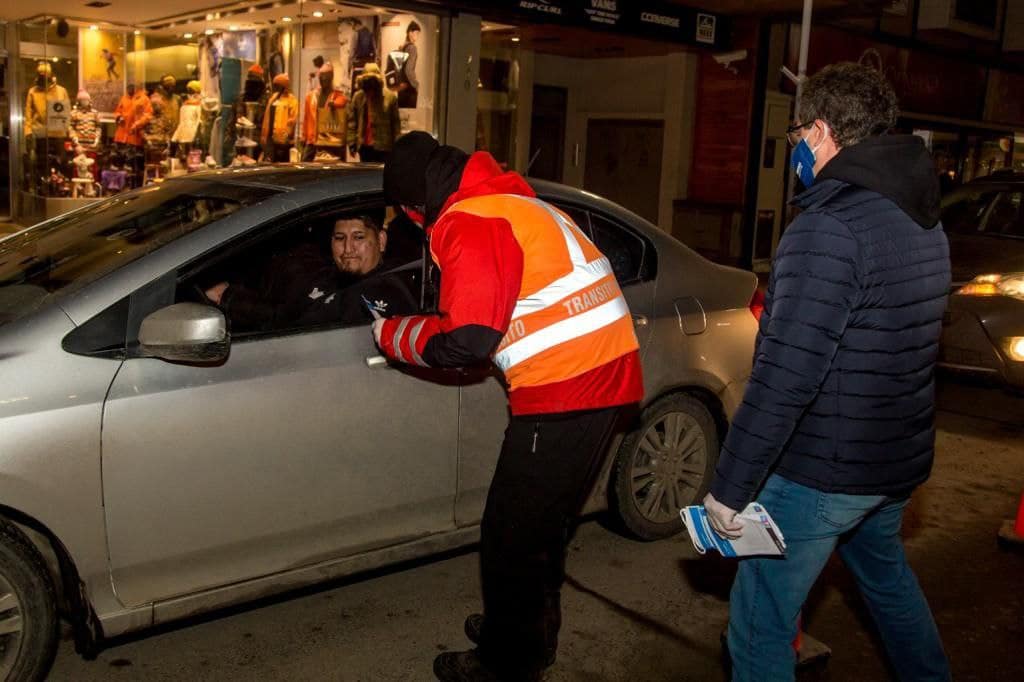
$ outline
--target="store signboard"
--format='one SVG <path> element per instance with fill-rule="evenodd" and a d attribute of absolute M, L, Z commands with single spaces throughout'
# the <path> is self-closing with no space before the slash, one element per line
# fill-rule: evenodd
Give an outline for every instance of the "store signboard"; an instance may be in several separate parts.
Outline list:
<path fill-rule="evenodd" d="M 498 4 L 504 9 L 540 22 L 552 22 L 627 33 L 643 37 L 721 49 L 725 46 L 728 38 L 724 18 L 716 14 L 653 0 L 503 0 L 499 3 L 468 3 L 480 6 L 481 12 L 493 11 Z"/>

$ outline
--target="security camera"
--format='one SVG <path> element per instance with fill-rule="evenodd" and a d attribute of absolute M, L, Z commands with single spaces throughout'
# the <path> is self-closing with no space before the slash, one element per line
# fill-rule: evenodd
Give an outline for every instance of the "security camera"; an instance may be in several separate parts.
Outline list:
<path fill-rule="evenodd" d="M 736 73 L 737 69 L 732 66 L 733 62 L 740 61 L 747 58 L 749 52 L 745 49 L 741 49 L 713 55 L 713 57 L 717 63 L 721 64 L 726 69 Z"/>

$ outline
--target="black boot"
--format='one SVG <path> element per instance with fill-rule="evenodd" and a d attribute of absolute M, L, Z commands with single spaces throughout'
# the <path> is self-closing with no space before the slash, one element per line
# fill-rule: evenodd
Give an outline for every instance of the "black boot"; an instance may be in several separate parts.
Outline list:
<path fill-rule="evenodd" d="M 468 639 L 473 643 L 479 645 L 481 642 L 482 633 L 484 622 L 484 615 L 479 613 L 469 614 L 464 623 L 464 631 Z M 544 664 L 544 668 L 552 667 L 556 660 L 556 649 L 552 648 L 547 653 Z"/>
<path fill-rule="evenodd" d="M 436 677 L 442 682 L 501 682 L 500 678 L 483 664 L 476 650 L 459 652 L 446 652 L 439 655 L 434 659 L 433 670 Z"/>

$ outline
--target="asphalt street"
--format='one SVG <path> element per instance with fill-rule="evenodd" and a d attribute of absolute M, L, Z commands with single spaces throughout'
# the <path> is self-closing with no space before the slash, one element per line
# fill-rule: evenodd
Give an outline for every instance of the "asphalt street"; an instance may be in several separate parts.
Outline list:
<path fill-rule="evenodd" d="M 62 642 L 51 680 L 336 680 L 353 681 L 431 680 L 431 659 L 441 651 L 468 648 L 461 629 L 464 615 L 480 609 L 476 552 L 468 551 L 390 569 L 112 644 L 93 662 L 77 657 L 69 640 Z M 1024 554 L 1001 551 L 995 540 L 999 524 L 1014 513 L 1024 481 L 1024 400 L 993 388 L 944 380 L 940 388 L 938 451 L 933 478 L 916 493 L 905 521 L 908 554 L 934 610 L 958 680 L 1024 680 Z M 546 675 L 549 681 L 725 680 L 719 638 L 728 616 L 727 593 L 735 565 L 725 560 L 698 558 L 685 536 L 652 544 L 629 540 L 594 521 L 584 524 L 571 546 L 563 600 L 565 616 L 557 665 Z M 834 656 L 823 666 L 800 673 L 801 680 L 882 680 L 888 677 L 884 654 L 845 567 L 833 558 L 812 595 L 805 614 L 806 630 L 832 647 Z"/>

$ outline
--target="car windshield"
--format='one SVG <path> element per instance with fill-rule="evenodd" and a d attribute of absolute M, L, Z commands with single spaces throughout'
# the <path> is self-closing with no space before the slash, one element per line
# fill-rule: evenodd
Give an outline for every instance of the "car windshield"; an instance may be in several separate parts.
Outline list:
<path fill-rule="evenodd" d="M 205 181 L 181 180 L 151 186 L 138 191 L 119 195 L 27 229 L 0 241 L 0 324 L 11 321 L 39 307 L 43 302 L 78 289 L 184 235 L 277 193 L 277 189 Z"/>

